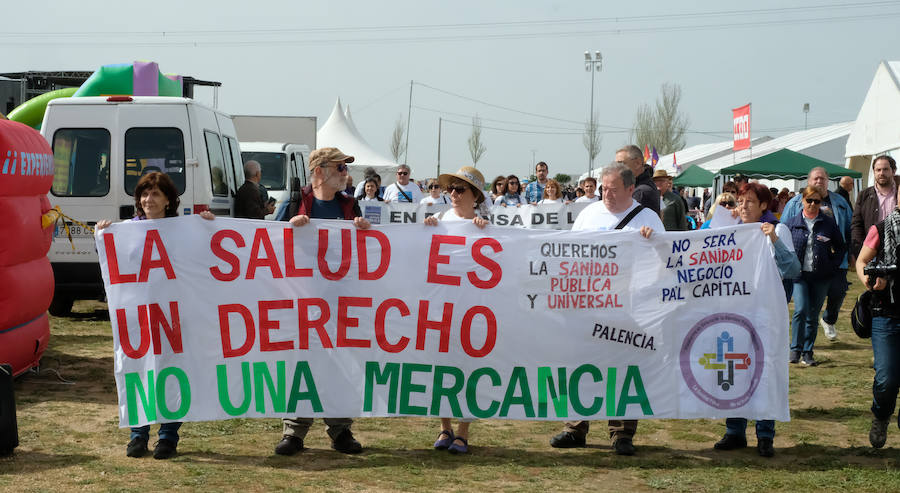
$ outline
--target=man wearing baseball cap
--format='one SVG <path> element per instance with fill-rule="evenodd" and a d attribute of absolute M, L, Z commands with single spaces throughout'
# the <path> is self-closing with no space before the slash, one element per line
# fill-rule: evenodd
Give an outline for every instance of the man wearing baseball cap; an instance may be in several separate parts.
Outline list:
<path fill-rule="evenodd" d="M 296 213 L 289 221 L 294 227 L 302 227 L 309 223 L 310 219 L 337 219 L 352 220 L 358 229 L 367 229 L 371 226 L 368 221 L 361 217 L 360 209 L 355 199 L 340 193 L 346 185 L 347 163 L 354 162 L 354 157 L 346 155 L 336 148 L 329 147 L 314 150 L 309 157 L 310 185 L 303 188 Z M 313 422 L 312 418 L 298 417 L 293 419 L 283 418 L 283 439 L 275 446 L 275 453 L 281 455 L 293 455 L 304 449 L 303 441 Z M 323 418 L 328 428 L 327 432 L 332 441 L 332 448 L 343 453 L 360 453 L 363 447 L 353 436 L 351 429 L 353 418 Z"/>

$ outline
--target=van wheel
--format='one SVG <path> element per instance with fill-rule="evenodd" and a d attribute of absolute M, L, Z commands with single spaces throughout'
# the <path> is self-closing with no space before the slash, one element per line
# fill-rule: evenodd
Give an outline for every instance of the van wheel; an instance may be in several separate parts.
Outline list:
<path fill-rule="evenodd" d="M 71 296 L 55 294 L 48 309 L 49 313 L 54 316 L 61 317 L 71 315 L 74 300 Z"/>

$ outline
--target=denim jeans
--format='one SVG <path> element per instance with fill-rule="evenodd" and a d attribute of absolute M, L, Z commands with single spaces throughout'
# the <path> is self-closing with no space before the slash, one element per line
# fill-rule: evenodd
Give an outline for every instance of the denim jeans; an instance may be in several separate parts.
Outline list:
<path fill-rule="evenodd" d="M 827 300 L 822 318 L 826 323 L 835 324 L 838 320 L 840 309 L 845 298 L 846 293 L 849 287 L 847 280 L 847 269 L 839 269 L 829 285 L 829 289 L 827 295 Z"/>
<path fill-rule="evenodd" d="M 167 439 L 177 444 L 179 440 L 178 431 L 183 422 L 170 422 L 161 424 L 158 433 L 159 439 Z M 131 428 L 131 434 L 130 438 L 133 439 L 137 437 L 141 437 L 145 440 L 149 441 L 150 426 L 148 424 L 144 426 Z"/>
<path fill-rule="evenodd" d="M 726 435 L 734 435 L 745 436 L 748 420 L 744 418 L 726 418 Z M 758 439 L 765 438 L 774 439 L 775 433 L 775 420 L 756 420 L 756 435 Z"/>
<path fill-rule="evenodd" d="M 819 315 L 831 282 L 831 278 L 818 281 L 809 281 L 801 278 L 794 281 L 793 295 L 795 306 L 791 324 L 792 332 L 790 350 L 804 353 L 812 353 L 817 333 Z"/>
<path fill-rule="evenodd" d="M 900 387 L 900 319 L 887 317 L 873 317 L 871 342 L 873 347 L 875 375 L 873 385 L 873 401 L 871 409 L 874 416 L 879 419 L 885 420 L 891 417 L 895 408 L 898 391 Z"/>

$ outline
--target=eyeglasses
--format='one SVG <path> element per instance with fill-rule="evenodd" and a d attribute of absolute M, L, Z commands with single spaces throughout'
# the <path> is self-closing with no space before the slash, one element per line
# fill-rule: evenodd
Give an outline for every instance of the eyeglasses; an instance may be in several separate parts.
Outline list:
<path fill-rule="evenodd" d="M 438 184 L 432 184 L 428 186 L 428 189 L 439 189 L 440 187 L 440 185 Z"/>
<path fill-rule="evenodd" d="M 823 201 L 820 199 L 807 198 L 805 200 L 807 204 L 813 204 L 817 205 L 821 203 Z"/>
<path fill-rule="evenodd" d="M 464 194 L 468 187 L 460 185 L 454 185 L 456 186 L 451 186 L 447 187 L 448 194 L 449 193 L 455 192 L 460 195 Z"/>
<path fill-rule="evenodd" d="M 399 171 L 398 170 L 397 175 L 402 176 L 410 175 L 409 174 L 409 172 L 405 171 Z"/>
<path fill-rule="evenodd" d="M 720 204 L 718 205 L 723 206 L 729 208 L 733 208 L 736 206 L 735 202 L 731 201 L 722 201 L 718 203 Z"/>

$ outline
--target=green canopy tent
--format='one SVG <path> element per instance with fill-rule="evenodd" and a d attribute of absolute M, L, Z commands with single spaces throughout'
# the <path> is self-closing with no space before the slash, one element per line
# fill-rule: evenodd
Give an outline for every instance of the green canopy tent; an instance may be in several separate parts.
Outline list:
<path fill-rule="evenodd" d="M 697 165 L 693 165 L 681 173 L 674 178 L 673 183 L 675 186 L 694 187 L 711 187 L 713 183 L 715 174 Z"/>
<path fill-rule="evenodd" d="M 858 179 L 863 175 L 857 171 L 833 164 L 787 149 L 780 150 L 733 166 L 720 169 L 718 174 L 729 177 L 739 173 L 744 175 L 751 179 L 790 179 L 801 180 L 806 178 L 812 168 L 822 167 L 828 172 L 830 179 L 838 179 L 843 176 L 848 176 Z"/>

